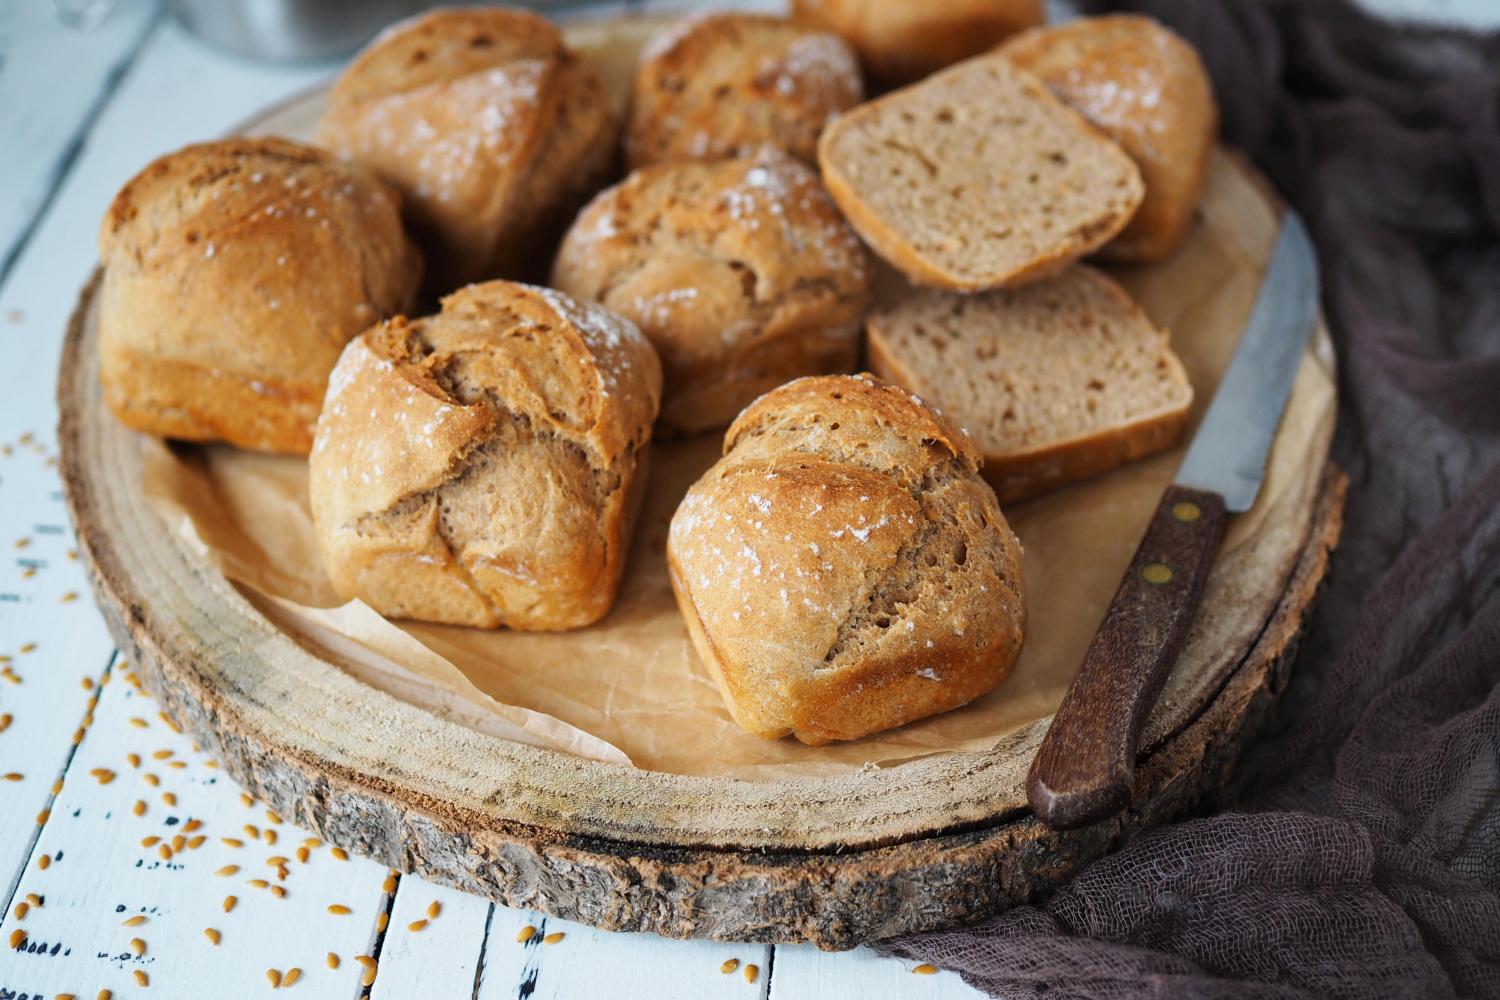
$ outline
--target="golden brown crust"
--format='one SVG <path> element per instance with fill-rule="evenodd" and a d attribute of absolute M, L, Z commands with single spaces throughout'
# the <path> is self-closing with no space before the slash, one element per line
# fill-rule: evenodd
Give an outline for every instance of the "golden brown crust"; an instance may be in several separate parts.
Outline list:
<path fill-rule="evenodd" d="M 855 48 L 868 75 L 886 84 L 904 84 L 922 78 L 949 65 L 985 51 L 1013 33 L 1044 23 L 1045 15 L 1043 0 L 793 0 L 793 14 L 798 20 L 839 33 Z"/>
<path fill-rule="evenodd" d="M 555 26 L 535 14 L 514 9 L 473 7 L 439 10 L 393 27 L 366 49 L 339 78 L 318 128 L 318 140 L 347 158 L 369 165 L 406 195 L 408 217 L 428 251 L 431 288 L 443 292 L 479 278 L 522 275 L 536 268 L 537 241 L 546 237 L 608 171 L 618 122 L 604 97 L 597 71 L 568 50 Z"/>
<path fill-rule="evenodd" d="M 713 675 L 737 724 L 767 739 L 791 734 L 810 745 L 852 739 L 962 705 L 1002 682 L 1019 656 L 1025 618 L 1019 547 L 989 487 L 977 476 L 972 444 L 951 422 L 908 393 L 865 376 L 821 376 L 798 380 L 765 396 L 741 416 L 726 437 L 726 455 L 691 488 L 672 519 L 667 550 L 673 588 L 700 656 Z"/>
<path fill-rule="evenodd" d="M 808 167 L 780 150 L 766 149 L 755 157 L 706 163 L 664 163 L 642 168 L 594 199 L 570 228 L 554 266 L 552 284 L 565 292 L 599 302 L 636 323 L 662 355 L 666 385 L 660 423 L 667 430 L 689 433 L 724 426 L 754 398 L 796 376 L 851 369 L 857 357 L 861 318 L 869 299 L 870 277 L 866 253 Z"/>
<path fill-rule="evenodd" d="M 855 55 L 840 37 L 777 17 L 739 13 L 713 13 L 690 16 L 664 30 L 644 48 L 634 85 L 632 113 L 626 136 L 626 158 L 631 168 L 668 160 L 705 159 L 746 155 L 769 143 L 810 162 L 815 158 L 818 135 L 830 119 L 862 100 L 863 88 Z"/>
<path fill-rule="evenodd" d="M 547 630 L 577 627 L 600 619 L 613 603 L 644 482 L 649 430 L 660 400 L 660 366 L 650 345 L 629 321 L 551 290 L 498 281 L 465 288 L 445 299 L 440 314 L 410 321 L 400 317 L 371 329 L 349 345 L 334 372 L 311 457 L 310 490 L 320 549 L 330 578 L 342 596 L 361 599 L 385 615 L 469 625 Z"/>
<path fill-rule="evenodd" d="M 1007 41 L 999 51 L 1042 78 L 1055 94 L 1122 145 L 1140 167 L 1146 185 L 1145 198 L 1128 226 L 1099 252 L 1102 258 L 1146 262 L 1159 260 L 1173 253 L 1186 235 L 1202 195 L 1218 125 L 1218 113 L 1211 84 L 1197 52 L 1186 41 L 1153 19 L 1135 14 L 1082 19 L 1025 32 Z"/>
<path fill-rule="evenodd" d="M 993 54 L 972 58 L 913 85 L 864 104 L 834 121 L 820 137 L 818 159 L 825 185 L 851 225 L 882 258 L 917 283 L 963 292 L 1015 286 L 1046 278 L 1109 241 L 1124 228 L 1141 200 L 1143 187 L 1138 169 L 1123 151 L 1050 93 L 1038 78 Z M 870 154 L 873 148 L 882 156 L 894 149 L 923 165 L 920 169 L 895 179 Z M 1046 130 L 1048 151 L 1032 135 L 1010 131 L 1017 116 L 1004 114 L 1003 106 L 1025 108 L 1025 125 Z M 1052 171 L 1038 192 L 1026 184 L 1041 178 L 1021 162 L 1035 165 L 1039 156 Z M 1071 210 L 1058 214 L 1038 207 L 1055 198 L 1072 202 Z M 1006 218 L 975 203 L 982 196 L 1003 202 Z M 974 239 L 959 247 L 956 232 L 975 228 Z M 1031 248 L 1019 257 L 1016 245 Z M 976 128 L 975 119 L 994 120 Z M 997 143 L 987 154 L 982 143 Z"/>
<path fill-rule="evenodd" d="M 372 175 L 311 147 L 285 140 L 236 138 L 186 148 L 156 160 L 121 189 L 105 215 L 98 238 L 105 275 L 100 307 L 102 372 L 106 400 L 124 423 L 146 432 L 192 440 L 222 440 L 250 449 L 306 453 L 328 375 L 346 342 L 377 319 L 410 308 L 420 279 L 421 261 L 401 228 L 398 195 Z"/>

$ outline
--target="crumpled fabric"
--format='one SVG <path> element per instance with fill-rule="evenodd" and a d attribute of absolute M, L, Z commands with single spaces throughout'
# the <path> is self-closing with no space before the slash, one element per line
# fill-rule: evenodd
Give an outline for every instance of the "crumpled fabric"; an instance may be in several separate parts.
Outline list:
<path fill-rule="evenodd" d="M 956 971 L 979 990 L 1004 998 L 1398 998 L 1500 997 L 1500 38 L 1380 22 L 1339 0 L 1128 0 L 1090 5 L 1153 15 L 1196 44 L 1213 76 L 1227 141 L 1249 153 L 1308 222 L 1319 250 L 1327 313 L 1339 358 L 1341 403 L 1333 457 L 1351 477 L 1343 539 L 1269 734 L 1246 751 L 1233 781 L 1199 816 L 1137 836 L 1042 899 L 971 928 L 894 939 L 883 950 Z"/>

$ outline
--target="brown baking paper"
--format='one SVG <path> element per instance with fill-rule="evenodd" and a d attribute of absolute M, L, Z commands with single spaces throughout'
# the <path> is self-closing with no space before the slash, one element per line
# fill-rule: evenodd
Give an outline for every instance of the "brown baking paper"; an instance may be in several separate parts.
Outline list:
<path fill-rule="evenodd" d="M 685 489 L 718 456 L 719 435 L 655 448 L 650 491 L 616 608 L 598 625 L 566 633 L 521 633 L 387 621 L 360 602 L 341 603 L 321 569 L 308 508 L 305 460 L 212 448 L 148 446 L 144 486 L 170 524 L 200 546 L 266 615 L 306 644 L 379 689 L 489 733 L 592 758 L 681 774 L 728 775 L 756 780 L 837 773 L 869 764 L 886 765 L 932 753 L 980 750 L 1052 712 L 1060 701 L 1155 505 L 1181 459 L 1181 448 L 1006 511 L 1023 545 L 1029 624 L 1021 661 L 1006 684 L 964 708 L 860 740 L 817 748 L 749 736 L 733 724 L 711 679 L 697 659 L 668 585 L 664 553 L 668 522 Z M 1177 258 L 1152 268 L 1117 272 L 1154 318 L 1169 328 L 1196 390 L 1192 422 L 1195 426 L 1227 362 L 1250 307 L 1274 226 L 1265 210 L 1246 201 L 1260 197 L 1221 157 L 1213 173 L 1206 220 Z M 1257 508 L 1232 520 L 1224 545 L 1226 552 L 1252 539 L 1276 498 L 1302 476 L 1334 403 L 1328 370 L 1310 356 L 1304 362 Z"/>

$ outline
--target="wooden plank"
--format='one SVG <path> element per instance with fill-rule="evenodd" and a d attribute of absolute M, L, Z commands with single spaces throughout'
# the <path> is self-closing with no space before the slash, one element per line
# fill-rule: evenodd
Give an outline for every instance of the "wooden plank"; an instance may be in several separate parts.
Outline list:
<path fill-rule="evenodd" d="M 140 993 L 133 975 L 140 971 L 167 996 L 242 995 L 267 985 L 266 970 L 299 968 L 314 993 L 354 996 L 363 971 L 351 959 L 372 949 L 379 914 L 385 910 L 384 867 L 360 859 L 338 860 L 327 846 L 304 842 L 306 834 L 239 796 L 232 782 L 158 716 L 154 702 L 131 686 L 132 675 L 122 666 L 104 687 L 93 725 L 79 748 L 23 874 L 15 902 L 0 921 L 0 941 L 22 930 L 26 941 L 0 964 L 0 990 L 49 996 L 62 992 L 92 997 L 102 987 L 124 996 Z M 43 903 L 19 914 L 16 907 L 33 895 Z M 330 969 L 324 960 L 329 951 L 341 957 L 340 969 Z M 222 935 L 217 945 L 204 936 L 207 927 Z M 329 912 L 330 904 L 348 908 L 346 915 Z M 238 901 L 228 913 L 224 901 L 232 894 Z M 144 954 L 136 954 L 132 939 L 144 942 Z"/>
<path fill-rule="evenodd" d="M 802 1000 L 813 997 L 823 1000 L 872 1000 L 879 997 L 901 997 L 907 1000 L 974 1000 L 986 996 L 969 986 L 956 974 L 944 971 L 929 975 L 914 974 L 911 970 L 920 964 L 881 956 L 865 948 L 836 953 L 822 952 L 810 946 L 778 946 L 768 1000 Z"/>
<path fill-rule="evenodd" d="M 10 153 L 0 159 L 0 187 L 7 195 L 0 203 L 0 277 L 10 262 L 78 150 L 81 138 L 100 106 L 141 45 L 160 11 L 160 0 L 122 0 L 99 25 L 85 30 L 63 24 L 51 3 L 21 2 L 0 4 L 0 132 Z"/>
<path fill-rule="evenodd" d="M 404 1000 L 415 997 L 455 997 L 472 995 L 476 985 L 493 903 L 446 887 L 436 886 L 414 876 L 402 876 L 399 883 L 388 931 L 381 950 L 378 976 L 371 992 L 372 1000 Z M 432 907 L 435 902 L 438 908 L 434 917 Z"/>
<path fill-rule="evenodd" d="M 738 945 L 704 941 L 674 941 L 647 934 L 613 934 L 529 911 L 496 907 L 491 918 L 477 1000 L 508 1000 L 517 996 L 538 1000 L 628 1000 L 646 996 L 658 1000 L 699 1000 L 707 996 L 751 999 L 764 997 L 771 949 L 764 945 Z M 727 959 L 737 959 L 738 967 L 728 974 L 720 970 Z M 746 980 L 743 969 L 750 964 L 757 966 L 754 981 Z"/>

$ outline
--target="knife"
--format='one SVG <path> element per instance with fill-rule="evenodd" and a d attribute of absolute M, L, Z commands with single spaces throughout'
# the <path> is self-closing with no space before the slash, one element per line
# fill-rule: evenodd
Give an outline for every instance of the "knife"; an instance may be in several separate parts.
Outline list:
<path fill-rule="evenodd" d="M 1115 815 L 1130 802 L 1139 737 L 1195 617 L 1228 514 L 1249 511 L 1261 487 L 1268 454 L 1316 319 L 1319 292 L 1316 258 L 1304 225 L 1289 208 L 1246 326 L 1226 372 L 1172 484 L 1167 489 L 1033 761 L 1027 780 L 1027 797 L 1037 817 L 1054 829 L 1075 829 Z"/>

